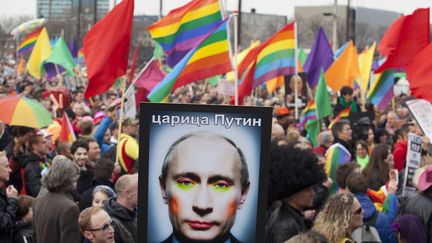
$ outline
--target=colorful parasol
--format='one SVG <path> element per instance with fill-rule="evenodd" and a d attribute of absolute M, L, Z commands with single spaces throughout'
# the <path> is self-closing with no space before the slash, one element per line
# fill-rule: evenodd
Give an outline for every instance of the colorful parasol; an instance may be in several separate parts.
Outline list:
<path fill-rule="evenodd" d="M 23 36 L 36 30 L 44 26 L 46 22 L 47 21 L 43 18 L 38 18 L 40 19 L 36 19 L 25 22 L 21 24 L 15 28 L 11 31 L 11 35 L 13 35 L 15 39 L 16 38 L 19 36 Z"/>
<path fill-rule="evenodd" d="M 23 97 L 17 96 L 9 96 L 0 99 L 0 120 L 10 125 L 16 125 L 37 128 L 42 128 L 47 126 L 53 123 L 51 115 L 42 104 L 35 100 Z"/>

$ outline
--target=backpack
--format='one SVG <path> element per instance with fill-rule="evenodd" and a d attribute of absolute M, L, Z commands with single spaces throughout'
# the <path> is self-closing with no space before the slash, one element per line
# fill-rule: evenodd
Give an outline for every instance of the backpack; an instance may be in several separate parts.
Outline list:
<path fill-rule="evenodd" d="M 374 226 L 376 222 L 376 220 L 378 216 L 378 212 L 375 212 L 375 213 L 372 218 L 361 227 L 360 227 L 355 230 L 354 231 L 351 236 L 357 243 L 380 243 L 382 242 L 379 236 L 378 232 Z"/>

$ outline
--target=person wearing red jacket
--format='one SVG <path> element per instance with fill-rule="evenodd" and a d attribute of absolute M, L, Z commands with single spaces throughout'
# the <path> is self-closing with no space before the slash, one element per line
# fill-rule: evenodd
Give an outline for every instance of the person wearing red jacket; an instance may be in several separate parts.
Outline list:
<path fill-rule="evenodd" d="M 399 171 L 403 170 L 405 167 L 406 162 L 407 150 L 408 136 L 409 128 L 407 124 L 404 124 L 403 126 L 395 131 L 395 138 L 396 142 L 394 145 L 393 158 L 394 156 L 394 168 L 398 170 Z"/>

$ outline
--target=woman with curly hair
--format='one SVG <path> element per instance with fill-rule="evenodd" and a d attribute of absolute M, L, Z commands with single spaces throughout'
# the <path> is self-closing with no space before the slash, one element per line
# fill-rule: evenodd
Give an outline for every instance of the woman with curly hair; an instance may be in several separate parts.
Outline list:
<path fill-rule="evenodd" d="M 362 172 L 364 176 L 368 177 L 369 183 L 369 188 L 378 191 L 381 186 L 385 185 L 389 178 L 389 170 L 393 168 L 393 156 L 391 152 L 390 146 L 383 144 L 379 144 L 374 147 L 371 158 L 370 158 L 369 162 Z"/>
<path fill-rule="evenodd" d="M 351 237 L 352 232 L 357 228 L 363 226 L 363 212 L 360 204 L 353 194 L 349 193 L 338 193 L 329 197 L 324 207 L 317 216 L 314 223 L 313 230 L 314 230 L 322 234 L 328 239 L 330 243 L 354 243 Z"/>
<path fill-rule="evenodd" d="M 270 205 L 269 219 L 266 228 L 266 243 L 275 243 L 283 242 L 287 240 L 301 232 L 308 231 L 312 225 L 311 220 L 306 219 L 303 212 L 313 206 L 313 201 L 316 194 L 313 187 L 315 185 L 321 183 L 326 179 L 326 175 L 318 163 L 318 158 L 313 154 L 311 150 L 300 149 L 292 145 L 280 145 L 273 143 L 272 145 L 270 171 L 269 192 L 269 207 Z"/>

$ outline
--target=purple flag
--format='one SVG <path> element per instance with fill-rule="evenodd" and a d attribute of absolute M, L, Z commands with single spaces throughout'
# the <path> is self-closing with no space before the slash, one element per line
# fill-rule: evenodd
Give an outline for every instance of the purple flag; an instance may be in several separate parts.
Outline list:
<path fill-rule="evenodd" d="M 78 54 L 78 40 L 76 36 L 74 36 L 67 44 L 68 47 L 74 59 L 76 59 Z"/>
<path fill-rule="evenodd" d="M 333 52 L 323 29 L 320 27 L 318 34 L 305 63 L 303 68 L 307 75 L 307 79 L 309 84 L 312 89 L 317 85 L 320 75 L 321 69 L 322 67 L 325 71 L 329 68 L 333 61 Z"/>

